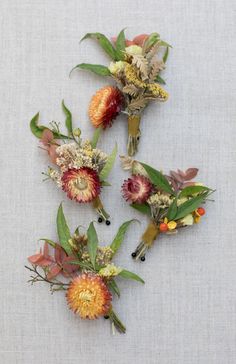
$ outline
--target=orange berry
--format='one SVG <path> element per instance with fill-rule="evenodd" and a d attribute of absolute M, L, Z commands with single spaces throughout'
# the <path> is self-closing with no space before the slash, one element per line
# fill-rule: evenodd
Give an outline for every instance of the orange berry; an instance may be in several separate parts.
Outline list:
<path fill-rule="evenodd" d="M 205 213 L 205 209 L 201 207 L 200 206 L 197 210 L 197 213 L 201 216 L 203 216 Z"/>
<path fill-rule="evenodd" d="M 161 223 L 159 227 L 159 229 L 161 232 L 165 232 L 168 231 L 168 225 L 165 223 Z"/>

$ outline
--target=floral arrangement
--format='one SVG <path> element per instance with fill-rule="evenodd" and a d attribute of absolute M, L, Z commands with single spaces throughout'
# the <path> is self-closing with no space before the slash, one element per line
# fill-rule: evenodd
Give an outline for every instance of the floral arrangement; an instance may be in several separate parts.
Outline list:
<path fill-rule="evenodd" d="M 110 185 L 106 179 L 112 169 L 117 153 L 117 145 L 109 156 L 98 148 L 97 150 L 97 144 L 99 137 L 99 130 L 96 130 L 91 141 L 87 140 L 83 141 L 81 138 L 81 133 L 80 129 L 73 129 L 72 122 L 72 115 L 69 109 L 65 105 L 62 101 L 62 106 L 66 116 L 65 124 L 68 132 L 67 135 L 62 134 L 59 128 L 59 124 L 55 122 L 51 122 L 51 128 L 42 125 L 38 125 L 39 113 L 34 116 L 30 123 L 30 127 L 33 134 L 40 139 L 41 146 L 48 154 L 51 161 L 55 167 L 49 167 L 47 173 L 43 173 L 47 179 L 53 180 L 67 195 L 67 197 L 79 203 L 86 203 L 91 202 L 93 206 L 99 215 L 98 222 L 106 221 L 107 226 L 110 224 L 109 215 L 105 210 L 101 201 L 100 196 L 103 187 Z"/>
<path fill-rule="evenodd" d="M 128 221 L 122 224 L 111 244 L 107 246 L 99 246 L 97 234 L 93 223 L 90 224 L 86 234 L 81 234 L 78 227 L 71 235 L 63 210 L 60 204 L 57 215 L 57 229 L 59 242 L 55 242 L 49 239 L 44 239 L 44 248 L 37 253 L 27 258 L 31 265 L 26 267 L 31 273 L 31 277 L 29 281 L 33 284 L 37 282 L 45 282 L 49 284 L 52 293 L 56 291 L 65 291 L 68 307 L 82 318 L 91 320 L 103 317 L 110 320 L 114 332 L 115 327 L 120 333 L 125 333 L 126 329 L 125 327 L 114 311 L 112 305 L 113 295 L 120 296 L 120 291 L 116 281 L 116 277 L 120 277 L 126 279 L 132 279 L 142 283 L 145 283 L 139 276 L 133 273 L 115 265 L 112 262 L 114 256 L 120 247 L 124 239 L 126 231 L 133 220 Z"/>
<path fill-rule="evenodd" d="M 122 193 L 125 200 L 131 203 L 130 206 L 144 214 L 148 215 L 150 219 L 149 225 L 143 235 L 140 243 L 132 254 L 132 257 L 144 261 L 146 252 L 153 244 L 159 234 L 176 234 L 178 229 L 198 223 L 205 214 L 205 210 L 202 206 L 208 199 L 208 198 L 214 191 L 208 187 L 191 180 L 197 176 L 198 168 L 188 168 L 185 172 L 180 170 L 174 171 L 170 171 L 170 174 L 165 176 L 163 173 L 143 163 L 136 161 L 129 157 L 121 157 L 122 165 L 123 169 L 131 171 L 132 176 L 123 182 L 122 189 Z"/>
<path fill-rule="evenodd" d="M 168 94 L 160 84 L 166 84 L 162 77 L 161 79 L 160 72 L 165 69 L 165 64 L 167 60 L 170 45 L 159 38 L 161 37 L 157 33 L 137 35 L 132 41 L 126 40 L 124 30 L 122 30 L 117 37 L 110 40 L 104 35 L 100 33 L 89 33 L 85 35 L 83 39 L 91 38 L 97 40 L 99 44 L 107 54 L 111 57 L 112 61 L 108 67 L 102 65 L 82 63 L 77 65 L 74 69 L 78 68 L 88 70 L 102 76 L 109 76 L 116 82 L 116 86 L 106 86 L 97 91 L 91 100 L 89 108 L 89 115 L 91 122 L 95 128 L 104 128 L 111 126 L 112 122 L 120 112 L 127 114 L 128 118 L 128 144 L 127 149 L 130 156 L 134 155 L 137 151 L 138 143 L 141 135 L 140 128 L 141 113 L 150 101 L 166 101 L 168 98 Z M 164 55 L 159 59 L 156 58 L 156 53 L 164 47 L 165 49 Z"/>

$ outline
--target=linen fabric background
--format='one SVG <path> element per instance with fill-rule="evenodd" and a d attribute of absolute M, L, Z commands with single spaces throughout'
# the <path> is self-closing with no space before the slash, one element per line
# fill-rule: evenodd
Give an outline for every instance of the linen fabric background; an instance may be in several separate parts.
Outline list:
<path fill-rule="evenodd" d="M 236 161 L 236 3 L 232 0 L 158 0 L 113 1 L 71 0 L 2 0 L 0 6 L 0 35 L 1 59 L 0 63 L 1 137 L 1 213 L 0 358 L 0 364 L 110 363 L 161 364 L 234 364 L 236 360 L 236 291 L 235 197 Z M 148 254 L 146 263 L 135 263 L 129 258 L 148 222 L 145 218 L 131 209 L 120 196 L 120 186 L 128 174 L 121 170 L 118 159 L 110 178 L 113 187 L 104 189 L 102 196 L 107 208 L 112 214 L 112 226 L 96 225 L 101 242 L 110 243 L 121 222 L 137 217 L 142 223 L 131 226 L 115 263 L 138 273 L 147 282 L 144 286 L 132 281 L 120 281 L 122 297 L 114 302 L 114 307 L 127 326 L 127 334 L 111 336 L 109 322 L 102 319 L 94 321 L 83 321 L 68 310 L 63 292 L 50 295 L 48 286 L 42 283 L 32 287 L 27 283 L 29 272 L 24 269 L 25 259 L 39 248 L 38 238 L 47 237 L 56 240 L 56 215 L 59 202 L 64 201 L 64 210 L 72 229 L 79 224 L 86 226 L 97 217 L 90 206 L 81 206 L 72 202 L 51 182 L 42 183 L 41 171 L 47 170 L 48 159 L 29 130 L 29 120 L 40 110 L 41 122 L 47 123 L 52 120 L 64 122 L 60 103 L 63 98 L 73 113 L 75 127 L 81 127 L 84 137 L 91 137 L 93 129 L 88 120 L 87 111 L 89 100 L 96 90 L 111 81 L 86 72 L 74 72 L 69 79 L 70 68 L 81 62 L 108 64 L 109 60 L 96 43 L 88 40 L 78 44 L 84 33 L 98 31 L 113 37 L 124 27 L 129 38 L 141 33 L 160 32 L 162 38 L 173 45 L 164 75 L 170 95 L 168 103 L 148 106 L 143 115 L 140 150 L 136 158 L 167 172 L 171 169 L 196 167 L 200 169 L 198 180 L 217 189 L 214 203 L 208 203 L 206 215 L 201 223 L 174 236 L 162 236 Z M 107 152 L 111 151 L 116 140 L 119 145 L 119 155 L 126 152 L 127 127 L 125 117 L 119 117 L 112 128 L 103 134 L 99 146 Z"/>

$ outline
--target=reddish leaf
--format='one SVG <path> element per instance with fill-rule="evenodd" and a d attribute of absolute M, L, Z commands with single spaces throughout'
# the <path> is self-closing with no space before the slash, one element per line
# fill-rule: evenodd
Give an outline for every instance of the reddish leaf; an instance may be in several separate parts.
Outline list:
<path fill-rule="evenodd" d="M 184 180 L 187 181 L 192 179 L 195 178 L 198 172 L 198 169 L 196 168 L 190 168 L 185 171 L 185 176 Z"/>
<path fill-rule="evenodd" d="M 41 141 L 44 146 L 48 146 L 53 139 L 54 138 L 53 135 L 52 131 L 48 129 L 45 129 L 42 134 Z"/>
<path fill-rule="evenodd" d="M 177 182 L 182 183 L 184 180 L 184 178 L 180 176 L 177 172 L 173 171 L 170 171 L 170 173 L 171 177 L 177 181 Z"/>
<path fill-rule="evenodd" d="M 148 37 L 150 35 L 146 34 L 141 34 L 139 35 L 134 38 L 133 39 L 134 44 L 138 45 L 138 46 L 142 47 L 145 41 Z"/>
<path fill-rule="evenodd" d="M 61 267 L 57 265 L 53 265 L 55 266 L 52 266 L 47 274 L 47 279 L 49 279 L 49 280 L 56 277 L 59 273 L 60 274 L 61 271 Z"/>
<path fill-rule="evenodd" d="M 50 257 L 49 256 L 49 248 L 48 243 L 45 242 L 43 250 L 43 256 L 46 258 Z"/>
<path fill-rule="evenodd" d="M 48 148 L 48 152 L 50 160 L 53 164 L 56 164 L 56 161 L 58 156 L 56 150 L 58 146 L 59 145 L 56 145 L 52 144 L 54 145 L 49 145 Z"/>
<path fill-rule="evenodd" d="M 195 184 L 195 182 L 187 182 L 183 183 L 183 185 L 181 187 L 181 189 L 185 189 L 183 188 L 190 186 L 194 186 Z"/>
<path fill-rule="evenodd" d="M 29 257 L 28 256 L 28 261 L 33 264 L 37 265 L 38 262 L 44 258 L 42 254 L 40 253 L 36 253 L 38 254 L 33 255 Z"/>

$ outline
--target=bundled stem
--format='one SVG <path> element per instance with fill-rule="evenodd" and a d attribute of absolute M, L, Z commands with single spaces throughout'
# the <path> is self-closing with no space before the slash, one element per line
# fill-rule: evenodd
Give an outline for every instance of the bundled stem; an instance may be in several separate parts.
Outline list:
<path fill-rule="evenodd" d="M 101 201 L 100 197 L 98 195 L 93 201 L 92 203 L 94 208 L 97 212 L 100 218 L 101 219 L 102 219 L 101 221 L 105 220 L 107 224 L 108 220 L 110 216 L 105 210 Z"/>
<path fill-rule="evenodd" d="M 127 148 L 129 157 L 130 156 L 132 156 L 137 152 L 139 140 L 141 135 L 140 128 L 140 126 L 141 116 L 137 114 L 133 115 L 129 115 L 128 118 L 128 141 Z"/>
<path fill-rule="evenodd" d="M 126 332 L 126 328 L 112 308 L 113 307 L 111 307 L 108 314 L 110 320 L 112 325 L 114 325 L 117 330 L 121 333 L 125 333 Z"/>
<path fill-rule="evenodd" d="M 145 255 L 147 250 L 151 247 L 153 243 L 156 239 L 159 233 L 159 230 L 157 224 L 152 220 L 149 224 L 147 228 L 142 236 L 142 238 L 141 242 L 138 246 L 135 251 L 132 255 L 136 260 L 139 259 L 143 261 L 145 260 Z"/>

